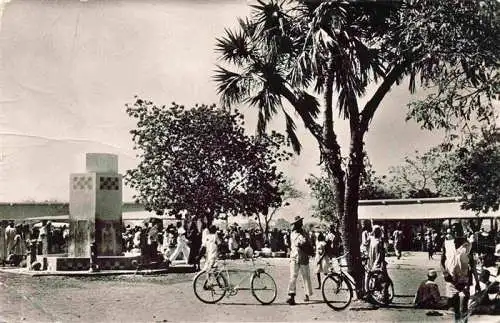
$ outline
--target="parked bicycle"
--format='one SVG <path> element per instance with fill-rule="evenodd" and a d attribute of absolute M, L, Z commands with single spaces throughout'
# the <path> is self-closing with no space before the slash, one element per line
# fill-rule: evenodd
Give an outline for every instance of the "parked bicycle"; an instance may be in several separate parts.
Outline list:
<path fill-rule="evenodd" d="M 342 310 L 348 307 L 352 300 L 355 283 L 354 278 L 345 271 L 342 270 L 341 260 L 346 257 L 347 253 L 343 255 L 332 259 L 332 265 L 327 275 L 322 282 L 322 295 L 324 300 L 328 306 L 335 310 Z M 368 289 L 365 293 L 368 299 L 374 303 L 381 306 L 386 306 L 392 302 L 394 295 L 394 286 L 392 281 L 388 275 L 382 275 L 380 271 L 369 271 L 368 276 Z M 368 270 L 366 258 L 363 258 L 363 266 L 365 271 Z M 387 284 L 388 295 L 384 298 L 384 284 Z"/>
<path fill-rule="evenodd" d="M 257 267 L 255 258 L 251 258 L 252 268 L 248 270 L 234 269 L 228 269 L 225 258 L 222 262 L 222 266 L 215 265 L 211 270 L 198 272 L 193 281 L 193 288 L 196 296 L 201 302 L 212 304 L 216 303 L 222 299 L 225 295 L 232 296 L 236 295 L 240 290 L 250 290 L 253 296 L 263 305 L 271 304 L 277 298 L 277 289 L 276 284 L 273 278 L 266 270 L 270 265 L 267 261 L 264 267 Z M 230 278 L 236 273 L 243 273 L 247 274 L 234 285 Z M 245 284 L 245 280 L 248 280 L 249 284 Z"/>

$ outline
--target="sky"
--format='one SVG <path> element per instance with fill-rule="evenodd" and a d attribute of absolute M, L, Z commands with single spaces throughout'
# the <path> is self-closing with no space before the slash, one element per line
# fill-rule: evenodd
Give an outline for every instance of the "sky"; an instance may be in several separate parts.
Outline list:
<path fill-rule="evenodd" d="M 136 161 L 129 132 L 135 125 L 126 114 L 124 104 L 132 101 L 135 94 L 161 105 L 174 101 L 188 106 L 197 103 L 218 103 L 216 86 L 212 79 L 217 60 L 214 50 L 216 37 L 222 36 L 225 28 L 234 27 L 237 17 L 247 16 L 251 0 L 132 1 L 24 0 L 0 0 L 1 17 L 0 34 L 0 201 L 9 202 L 28 200 L 39 201 L 51 200 L 68 201 L 69 174 L 85 171 L 85 152 L 102 152 L 118 154 L 120 173 L 134 167 Z M 410 98 L 406 85 L 393 89 L 384 100 L 371 125 L 365 141 L 370 160 L 379 174 L 386 173 L 389 166 L 400 164 L 406 155 L 411 155 L 416 150 L 424 151 L 442 140 L 442 135 L 421 130 L 413 121 L 405 122 L 406 106 Z M 282 166 L 283 170 L 307 196 L 307 185 L 303 182 L 311 173 L 319 174 L 317 144 L 297 118 L 299 136 L 302 140 L 303 152 Z M 247 131 L 253 134 L 256 124 L 256 109 L 244 107 Z M 347 123 L 337 119 L 335 126 L 343 147 L 347 147 Z M 124 201 L 132 200 L 133 191 L 124 187 Z M 284 125 L 278 120 L 271 125 L 278 130 L 284 130 Z M 304 206 L 288 213 L 307 212 Z"/>

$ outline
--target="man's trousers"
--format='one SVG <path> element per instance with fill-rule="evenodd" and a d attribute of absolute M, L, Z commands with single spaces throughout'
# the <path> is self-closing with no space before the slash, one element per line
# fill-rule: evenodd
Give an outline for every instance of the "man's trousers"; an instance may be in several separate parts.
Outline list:
<path fill-rule="evenodd" d="M 288 289 L 288 294 L 296 294 L 296 284 L 299 272 L 300 271 L 303 280 L 304 286 L 305 295 L 312 296 L 312 287 L 310 275 L 310 271 L 309 264 L 300 264 L 294 260 L 290 260 L 290 279 Z"/>

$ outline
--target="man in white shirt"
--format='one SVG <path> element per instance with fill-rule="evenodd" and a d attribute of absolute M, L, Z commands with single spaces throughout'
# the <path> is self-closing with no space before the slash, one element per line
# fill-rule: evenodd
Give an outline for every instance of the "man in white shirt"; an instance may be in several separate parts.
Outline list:
<path fill-rule="evenodd" d="M 218 258 L 218 248 L 219 240 L 216 233 L 217 229 L 213 224 L 208 230 L 208 234 L 206 234 L 204 239 L 202 242 L 202 250 L 205 249 L 205 263 L 202 271 L 209 271 L 215 264 Z M 202 256 L 202 252 L 200 252 L 200 256 Z"/>

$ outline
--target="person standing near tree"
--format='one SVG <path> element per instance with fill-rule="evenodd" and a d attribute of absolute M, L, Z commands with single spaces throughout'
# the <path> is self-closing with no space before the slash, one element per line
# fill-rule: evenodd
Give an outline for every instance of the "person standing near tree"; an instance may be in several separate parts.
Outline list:
<path fill-rule="evenodd" d="M 190 252 L 189 254 L 188 263 L 195 266 L 196 271 L 200 270 L 199 256 L 199 252 L 202 244 L 202 236 L 198 229 L 196 222 L 191 219 L 190 224 L 188 229 L 186 238 L 188 239 L 189 243 Z"/>
<path fill-rule="evenodd" d="M 367 267 L 369 271 L 365 273 L 365 290 L 368 290 L 368 274 L 371 272 L 380 272 L 382 276 L 383 288 L 384 286 L 383 294 L 383 298 L 386 299 L 388 298 L 388 287 L 386 283 L 388 275 L 387 270 L 387 263 L 385 259 L 386 251 L 384 247 L 384 243 L 382 237 L 382 229 L 377 225 L 373 227 L 373 235 L 370 239 L 368 249 L 368 254 Z"/>
<path fill-rule="evenodd" d="M 296 285 L 299 272 L 300 272 L 304 282 L 305 296 L 304 300 L 309 302 L 309 298 L 312 294 L 312 290 L 309 265 L 309 258 L 313 252 L 313 248 L 307 234 L 303 229 L 303 218 L 299 216 L 296 216 L 294 222 L 291 223 L 292 227 L 292 231 L 290 235 L 290 279 L 288 289 L 288 296 L 287 303 L 290 305 L 295 305 Z"/>
<path fill-rule="evenodd" d="M 321 273 L 327 274 L 329 269 L 330 258 L 327 252 L 327 243 L 324 235 L 321 231 L 318 236 L 316 241 L 315 254 L 315 260 L 314 258 L 315 263 L 316 273 L 318 285 L 317 285 L 316 289 L 321 289 Z"/>
<path fill-rule="evenodd" d="M 207 228 L 208 232 L 204 238 L 203 237 L 202 246 L 198 257 L 198 261 L 203 255 L 205 258 L 204 268 L 201 270 L 208 273 L 215 264 L 218 258 L 218 246 L 221 242 L 217 235 L 217 229 L 215 225 L 211 225 L 211 226 Z"/>
<path fill-rule="evenodd" d="M 361 245 L 360 247 L 362 256 L 363 255 L 367 255 L 368 253 L 368 249 L 370 242 L 370 234 L 372 230 L 372 226 L 370 221 L 369 220 L 365 220 L 363 224 L 363 227 L 361 235 Z"/>

